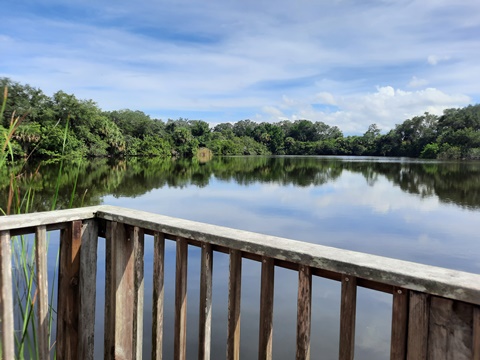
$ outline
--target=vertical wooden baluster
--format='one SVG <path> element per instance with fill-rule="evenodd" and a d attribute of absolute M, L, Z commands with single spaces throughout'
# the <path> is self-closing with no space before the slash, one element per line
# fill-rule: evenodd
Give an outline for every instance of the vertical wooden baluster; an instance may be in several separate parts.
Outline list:
<path fill-rule="evenodd" d="M 13 300 L 12 277 L 11 239 L 9 231 L 0 231 L 0 267 L 2 271 L 0 273 L 0 306 L 1 328 L 2 354 L 4 359 L 14 359 L 15 357 L 14 333 Z"/>
<path fill-rule="evenodd" d="M 476 360 L 480 360 L 480 306 L 476 305 L 474 305 L 473 312 L 473 331 L 472 352 L 472 359 Z"/>
<path fill-rule="evenodd" d="M 390 360 L 405 360 L 407 351 L 407 340 L 408 318 L 409 291 L 395 286 L 393 295 L 392 314 L 391 346 L 390 356 Z"/>
<path fill-rule="evenodd" d="M 176 278 L 175 301 L 175 318 L 174 341 L 174 359 L 179 360 L 186 360 L 186 333 L 187 299 L 187 271 L 188 249 L 188 244 L 186 239 L 178 237 L 177 239 L 176 256 Z"/>
<path fill-rule="evenodd" d="M 213 254 L 211 244 L 206 243 L 202 244 L 201 263 L 200 288 L 199 324 L 199 339 L 198 360 L 206 360 L 210 359 L 211 341 L 212 292 L 212 281 L 213 259 Z"/>
<path fill-rule="evenodd" d="M 80 289 L 79 322 L 79 359 L 94 359 L 95 314 L 96 294 L 97 249 L 98 239 L 98 225 L 96 220 L 86 220 L 83 225 L 82 230 L 82 246 L 80 254 L 80 274 L 79 285 Z"/>
<path fill-rule="evenodd" d="M 240 251 L 230 249 L 230 263 L 229 286 L 228 315 L 227 347 L 227 360 L 238 360 L 240 357 L 240 313 L 241 291 L 241 270 L 242 260 Z"/>
<path fill-rule="evenodd" d="M 104 320 L 104 359 L 113 359 L 115 334 L 114 329 L 115 323 L 114 319 L 115 303 L 115 292 L 116 292 L 113 274 L 113 257 L 112 253 L 113 249 L 112 225 L 111 221 L 106 223 L 105 246 L 105 297 Z"/>
<path fill-rule="evenodd" d="M 106 359 L 133 359 L 135 354 L 134 345 L 134 314 L 136 314 L 135 305 L 135 274 L 134 241 L 128 236 L 130 232 L 126 229 L 124 224 L 115 222 L 110 222 L 109 226 L 111 230 L 107 230 L 107 256 L 111 257 L 106 262 L 106 307 L 105 311 L 108 316 L 105 323 L 105 347 L 104 351 Z"/>
<path fill-rule="evenodd" d="M 37 304 L 38 326 L 38 354 L 40 360 L 45 360 L 50 359 L 49 350 L 49 337 L 48 314 L 48 284 L 47 261 L 46 226 L 37 226 L 35 234 L 35 251 L 37 288 Z"/>
<path fill-rule="evenodd" d="M 78 359 L 78 353 L 79 315 L 79 283 L 80 257 L 82 221 L 72 221 L 67 228 L 61 231 L 60 244 L 59 269 L 57 311 L 57 328 L 56 353 L 58 359 Z"/>
<path fill-rule="evenodd" d="M 296 360 L 306 360 L 310 359 L 310 345 L 311 323 L 311 305 L 312 275 L 310 267 L 301 265 L 298 272 L 299 274 L 297 307 L 297 339 Z"/>
<path fill-rule="evenodd" d="M 423 360 L 427 359 L 428 343 L 429 309 L 429 296 L 426 294 L 413 291 L 410 291 L 409 308 L 408 333 L 407 354 L 407 359 L 412 360 Z"/>
<path fill-rule="evenodd" d="M 339 360 L 353 360 L 353 355 L 355 351 L 355 320 L 357 304 L 357 277 L 346 275 L 342 275 L 342 293 L 340 309 L 340 343 Z"/>
<path fill-rule="evenodd" d="M 134 281 L 135 285 L 134 290 L 135 288 L 134 323 L 134 351 L 135 359 L 139 360 L 142 359 L 143 341 L 143 320 L 144 298 L 144 230 L 138 227 L 134 227 L 131 234 L 131 238 L 133 238 L 134 244 L 135 272 L 135 277 Z"/>
<path fill-rule="evenodd" d="M 274 291 L 274 259 L 266 257 L 264 257 L 262 261 L 261 286 L 260 311 L 259 342 L 259 350 L 258 359 L 260 360 L 264 359 L 271 360 L 272 356 L 273 330 L 273 313 Z"/>
<path fill-rule="evenodd" d="M 341 305 L 340 320 L 340 336 L 339 359 L 342 360 L 353 360 L 354 356 L 355 340 L 355 330 L 356 308 L 357 281 L 356 277 L 346 275 L 342 275 Z"/>
<path fill-rule="evenodd" d="M 164 301 L 164 264 L 165 242 L 165 238 L 164 234 L 156 232 L 154 235 L 154 262 L 153 285 L 153 315 L 152 338 L 152 359 L 156 359 L 161 360 L 163 353 L 163 323 Z"/>

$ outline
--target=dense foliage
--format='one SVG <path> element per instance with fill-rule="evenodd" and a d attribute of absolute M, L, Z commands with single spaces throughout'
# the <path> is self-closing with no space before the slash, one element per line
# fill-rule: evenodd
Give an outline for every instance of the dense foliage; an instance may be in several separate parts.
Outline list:
<path fill-rule="evenodd" d="M 65 155 L 77 157 L 130 156 L 193 157 L 201 147 L 208 147 L 215 155 L 358 155 L 399 156 L 450 159 L 480 159 L 480 105 L 472 105 L 459 109 L 446 109 L 441 117 L 427 113 L 406 120 L 384 135 L 374 123 L 362 136 L 345 136 L 338 127 L 307 120 L 285 121 L 274 123 L 257 123 L 250 120 L 241 120 L 234 124 L 221 122 L 212 129 L 206 121 L 182 119 L 164 121 L 151 118 L 143 112 L 131 110 L 103 111 L 91 100 L 79 100 L 75 96 L 59 91 L 49 97 L 40 90 L 27 85 L 23 85 L 5 78 L 0 78 L 0 89 L 8 88 L 8 98 L 0 130 L 7 131 L 11 117 L 19 117 L 23 120 L 16 130 L 12 140 L 13 150 L 16 156 L 55 157 Z"/>

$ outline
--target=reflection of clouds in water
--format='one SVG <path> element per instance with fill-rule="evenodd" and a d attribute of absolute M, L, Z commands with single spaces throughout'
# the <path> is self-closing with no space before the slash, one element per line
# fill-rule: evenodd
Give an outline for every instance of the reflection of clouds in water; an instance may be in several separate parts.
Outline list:
<path fill-rule="evenodd" d="M 413 209 L 427 211 L 433 211 L 439 207 L 439 202 L 437 197 L 422 198 L 420 202 L 418 195 L 407 194 L 397 187 L 383 177 L 379 177 L 374 186 L 365 186 L 365 180 L 362 175 L 344 171 L 339 180 L 332 184 L 333 193 L 326 194 L 317 200 L 316 205 L 322 208 L 341 205 L 346 206 L 366 206 L 374 211 L 382 214 L 403 209 Z"/>

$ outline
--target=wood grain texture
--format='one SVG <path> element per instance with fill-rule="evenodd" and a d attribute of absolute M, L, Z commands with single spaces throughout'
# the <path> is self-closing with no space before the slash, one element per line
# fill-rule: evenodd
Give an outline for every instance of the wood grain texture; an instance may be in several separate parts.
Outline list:
<path fill-rule="evenodd" d="M 133 239 L 134 245 L 134 259 L 135 265 L 134 292 L 134 327 L 133 331 L 134 347 L 134 359 L 138 360 L 142 359 L 143 343 L 143 321 L 144 299 L 144 234 L 143 230 L 137 227 L 130 228 L 130 238 Z"/>
<path fill-rule="evenodd" d="M 72 222 L 66 229 L 61 231 L 60 240 L 59 270 L 58 287 L 57 314 L 57 330 L 56 351 L 57 359 L 78 359 L 79 321 L 79 299 L 80 253 L 82 237 L 82 221 L 77 220 Z"/>
<path fill-rule="evenodd" d="M 161 360 L 163 355 L 163 324 L 164 302 L 164 270 L 165 238 L 164 234 L 158 232 L 154 234 L 154 261 L 153 284 L 153 314 L 152 337 L 152 359 L 156 359 Z"/>
<path fill-rule="evenodd" d="M 274 264 L 274 260 L 270 258 L 264 258 L 262 261 L 260 305 L 259 343 L 258 359 L 260 360 L 264 359 L 268 360 L 272 360 L 273 338 L 273 315 L 274 293 L 274 275 L 275 271 Z"/>
<path fill-rule="evenodd" d="M 480 360 L 480 307 L 478 306 L 474 306 L 473 313 L 473 331 L 472 352 L 472 359 L 476 360 Z"/>
<path fill-rule="evenodd" d="M 429 308 L 430 298 L 428 294 L 410 291 L 409 308 L 408 333 L 407 348 L 407 360 L 423 360 L 427 359 L 428 351 L 428 338 L 429 316 Z"/>
<path fill-rule="evenodd" d="M 79 282 L 80 292 L 79 319 L 79 343 L 78 347 L 79 359 L 94 360 L 95 311 L 96 309 L 96 283 L 97 261 L 98 229 L 97 222 L 92 219 L 84 222 L 82 228 L 82 244 L 80 254 L 80 275 Z"/>
<path fill-rule="evenodd" d="M 113 249 L 112 222 L 106 222 L 105 247 L 105 295 L 104 318 L 104 359 L 113 359 L 114 355 L 114 349 L 115 333 L 114 329 L 115 323 L 114 313 L 115 309 L 115 292 L 116 292 L 113 272 L 113 255 L 112 253 Z"/>
<path fill-rule="evenodd" d="M 47 250 L 46 227 L 43 225 L 36 228 L 35 241 L 35 254 L 36 268 L 37 290 L 37 314 L 38 328 L 37 332 L 38 338 L 38 355 L 40 360 L 45 360 L 50 359 L 49 333 L 48 318 L 48 309 L 49 305 L 48 296 L 48 284 L 47 261 Z"/>
<path fill-rule="evenodd" d="M 12 272 L 11 263 L 12 259 L 11 254 L 11 240 L 9 231 L 0 231 L 0 306 L 1 328 L 1 335 L 3 358 L 6 359 L 15 359 L 14 328 L 14 321 L 12 278 Z"/>
<path fill-rule="evenodd" d="M 175 314 L 174 337 L 174 359 L 179 360 L 186 360 L 186 337 L 187 315 L 187 271 L 188 249 L 188 244 L 186 240 L 181 237 L 177 238 L 176 255 L 176 274 L 175 297 Z"/>
<path fill-rule="evenodd" d="M 299 275 L 298 288 L 297 311 L 297 339 L 296 360 L 306 360 L 310 359 L 310 347 L 311 325 L 311 308 L 312 286 L 312 276 L 311 269 L 306 266 L 300 266 L 298 271 Z"/>
<path fill-rule="evenodd" d="M 393 293 L 392 316 L 391 341 L 390 360 L 405 360 L 407 352 L 407 340 L 408 318 L 409 291 L 401 288 L 395 288 Z"/>
<path fill-rule="evenodd" d="M 229 279 L 228 311 L 227 348 L 227 352 L 226 356 L 227 360 L 240 360 L 240 322 L 241 318 L 240 314 L 241 292 L 241 281 L 242 261 L 241 252 L 237 250 L 230 250 Z"/>
<path fill-rule="evenodd" d="M 428 360 L 448 360 L 452 359 L 459 360 L 468 360 L 472 359 L 473 312 L 473 306 L 462 302 L 458 302 L 438 297 L 431 297 L 430 304 L 430 316 L 428 340 Z"/>
<path fill-rule="evenodd" d="M 106 323 L 105 330 L 105 347 L 104 351 L 107 359 L 133 359 L 135 355 L 134 342 L 135 301 L 135 273 L 134 242 L 124 224 L 114 222 L 109 223 L 110 230 L 107 233 L 107 244 L 110 243 L 107 254 L 111 258 L 107 261 L 108 265 L 107 272 L 111 272 L 106 278 L 107 282 L 106 287 L 106 293 L 109 292 L 108 298 L 106 295 L 106 306 L 112 307 L 109 310 L 105 309 L 110 317 Z"/>
<path fill-rule="evenodd" d="M 210 244 L 202 244 L 201 262 L 200 281 L 200 293 L 199 316 L 199 337 L 198 360 L 206 360 L 210 359 L 211 343 L 211 333 L 212 311 L 212 282 L 213 260 L 213 252 Z"/>
<path fill-rule="evenodd" d="M 342 360 L 353 360 L 354 356 L 355 342 L 355 326 L 356 314 L 357 280 L 355 277 L 347 275 L 342 275 L 341 300 L 340 316 L 339 359 Z"/>

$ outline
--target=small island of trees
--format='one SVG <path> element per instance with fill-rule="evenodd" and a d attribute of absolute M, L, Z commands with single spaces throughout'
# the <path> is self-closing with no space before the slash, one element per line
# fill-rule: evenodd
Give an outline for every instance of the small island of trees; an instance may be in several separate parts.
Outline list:
<path fill-rule="evenodd" d="M 233 123 L 221 123 L 212 128 L 205 121 L 182 119 L 164 121 L 152 118 L 141 111 L 129 110 L 103 111 L 93 100 L 81 100 L 60 90 L 49 97 L 42 90 L 4 78 L 0 78 L 0 88 L 5 94 L 3 116 L 0 131 L 5 134 L 14 127 L 10 140 L 10 152 L 16 159 L 29 156 L 40 157 L 81 157 L 132 156 L 193 157 L 200 148 L 208 148 L 216 155 L 353 155 L 417 157 L 435 159 L 480 159 L 480 104 L 457 109 L 446 109 L 441 116 L 426 113 L 406 120 L 385 134 L 373 123 L 362 136 L 345 136 L 338 127 L 308 120 L 284 121 L 276 123 L 257 123 L 248 119 Z"/>

